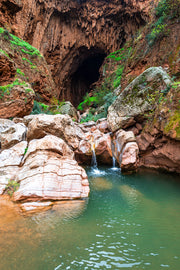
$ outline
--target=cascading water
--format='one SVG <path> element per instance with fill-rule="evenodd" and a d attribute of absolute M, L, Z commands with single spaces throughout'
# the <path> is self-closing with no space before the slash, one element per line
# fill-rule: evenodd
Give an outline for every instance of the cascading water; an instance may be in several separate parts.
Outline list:
<path fill-rule="evenodd" d="M 91 138 L 91 144 L 92 158 L 91 162 L 92 170 L 92 174 L 95 175 L 99 175 L 104 174 L 104 172 L 99 170 L 97 164 L 97 162 L 95 150 L 96 146 L 95 141 L 93 135 Z"/>
<path fill-rule="evenodd" d="M 113 155 L 112 158 L 112 170 L 118 170 L 119 169 L 116 165 L 116 159 Z"/>
<path fill-rule="evenodd" d="M 116 165 L 116 159 L 114 155 L 115 155 L 115 151 L 116 147 L 115 142 L 114 144 L 113 140 L 111 140 L 111 144 L 112 156 L 112 170 L 116 170 L 119 169 Z"/>
<path fill-rule="evenodd" d="M 113 165 L 112 163 L 114 169 L 116 166 L 116 160 L 114 156 L 112 157 L 112 161 Z"/>
<path fill-rule="evenodd" d="M 97 169 L 97 162 L 95 150 L 96 149 L 92 149 L 92 157 L 91 166 L 96 169 Z"/>
<path fill-rule="evenodd" d="M 97 169 L 97 161 L 96 157 L 95 148 L 96 147 L 95 144 L 94 138 L 92 135 L 91 140 L 91 147 L 92 155 L 91 166 L 96 169 Z"/>

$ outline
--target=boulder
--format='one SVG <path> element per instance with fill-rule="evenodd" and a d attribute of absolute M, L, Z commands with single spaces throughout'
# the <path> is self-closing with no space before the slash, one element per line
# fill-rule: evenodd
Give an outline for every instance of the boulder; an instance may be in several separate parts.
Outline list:
<path fill-rule="evenodd" d="M 78 148 L 79 142 L 79 140 L 83 139 L 84 135 L 84 134 L 79 126 L 75 123 L 72 120 L 69 115 L 48 115 L 43 114 L 39 115 L 35 115 L 29 123 L 28 128 L 27 137 L 28 141 L 32 140 L 33 139 L 37 139 L 42 138 L 48 134 L 51 134 L 63 139 L 69 145 L 74 149 Z"/>
<path fill-rule="evenodd" d="M 20 168 L 19 167 L 23 158 L 25 151 L 25 150 L 27 147 L 27 143 L 26 141 L 22 141 L 11 148 L 3 151 L 0 154 L 0 195 L 4 192 L 5 188 L 9 181 L 14 180 L 15 180 Z"/>
<path fill-rule="evenodd" d="M 121 157 L 122 155 L 121 162 L 121 171 L 124 172 L 131 172 L 137 170 L 138 155 L 139 151 L 138 146 L 136 142 L 130 142 L 126 144 L 122 151 Z"/>
<path fill-rule="evenodd" d="M 131 82 L 120 94 L 110 107 L 109 106 L 107 119 L 109 128 L 114 132 L 121 128 L 126 128 L 133 125 L 138 121 L 138 122 L 142 121 L 145 117 L 145 113 L 149 112 L 151 110 L 155 109 L 159 99 L 160 93 L 163 93 L 171 83 L 171 81 L 167 73 L 160 67 L 151 67 L 146 70 L 140 75 Z"/>
<path fill-rule="evenodd" d="M 20 82 L 18 82 L 18 85 L 10 86 L 1 93 L 0 94 L 1 98 L 0 99 L 0 118 L 21 117 L 22 117 L 31 113 L 33 106 L 34 99 L 35 95 L 33 90 L 29 84 L 27 83 L 20 85 Z"/>
<path fill-rule="evenodd" d="M 101 118 L 103 119 L 99 119 L 97 122 L 97 128 L 103 133 L 108 133 L 109 132 L 107 120 L 106 118 Z"/>
<path fill-rule="evenodd" d="M 16 182 L 20 182 L 20 186 L 18 190 L 14 194 L 14 201 L 31 201 L 58 200 L 75 199 L 80 198 L 80 199 L 88 197 L 89 191 L 89 185 L 86 173 L 84 169 L 78 166 L 77 162 L 73 159 L 74 155 L 73 152 L 63 140 L 52 135 L 48 135 L 38 140 L 37 139 L 33 140 L 29 143 L 28 150 L 23 160 L 23 165 L 18 174 L 16 178 Z"/>
<path fill-rule="evenodd" d="M 5 149 L 9 148 L 18 143 L 24 140 L 25 140 L 26 136 L 27 129 L 25 125 L 22 123 L 15 124 L 15 123 L 9 120 L 4 119 L 0 119 L 0 137 L 1 149 Z"/>
<path fill-rule="evenodd" d="M 58 113 L 62 114 L 66 114 L 70 116 L 70 117 L 76 121 L 78 120 L 78 116 L 77 111 L 74 106 L 73 106 L 71 102 L 68 101 L 64 102 L 61 106 L 57 105 L 53 105 L 53 108 L 51 105 L 49 109 L 52 111 L 58 112 Z"/>
<path fill-rule="evenodd" d="M 113 154 L 119 164 L 120 167 L 123 172 L 130 172 L 135 171 L 137 170 L 138 162 L 138 155 L 139 151 L 138 146 L 136 142 L 136 139 L 133 132 L 131 131 L 129 131 L 127 132 L 122 129 L 115 133 L 115 134 L 113 138 L 112 143 Z"/>

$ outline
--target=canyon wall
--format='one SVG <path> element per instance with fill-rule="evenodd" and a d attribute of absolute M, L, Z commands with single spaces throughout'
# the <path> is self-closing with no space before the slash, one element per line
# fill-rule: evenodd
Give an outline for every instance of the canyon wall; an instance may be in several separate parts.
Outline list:
<path fill-rule="evenodd" d="M 127 0 L 123 1 L 116 0 L 108 1 L 103 0 L 95 1 L 83 1 L 63 0 L 65 1 L 49 0 L 44 1 L 40 0 L 3 0 L 0 4 L 0 26 L 6 27 L 7 30 L 28 42 L 41 51 L 50 67 L 56 86 L 57 95 L 61 100 L 66 99 L 71 100 L 75 105 L 81 100 L 76 98 L 78 96 L 82 97 L 86 92 L 91 84 L 97 80 L 97 74 L 93 79 L 85 78 L 77 73 L 79 68 L 83 68 L 83 62 L 93 57 L 96 61 L 92 64 L 92 68 L 87 71 L 91 73 L 95 66 L 97 61 L 100 61 L 97 70 L 102 63 L 104 58 L 108 53 L 119 49 L 126 40 L 135 33 L 137 29 L 148 21 L 152 3 L 148 0 L 142 1 Z"/>

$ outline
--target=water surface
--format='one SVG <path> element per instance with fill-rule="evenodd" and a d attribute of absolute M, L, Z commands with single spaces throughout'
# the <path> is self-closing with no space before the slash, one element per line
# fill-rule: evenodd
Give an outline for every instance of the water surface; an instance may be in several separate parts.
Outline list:
<path fill-rule="evenodd" d="M 83 201 L 62 202 L 52 210 L 27 217 L 20 215 L 15 209 L 0 202 L 0 269 L 5 270 L 33 270 L 69 269 L 73 270 L 90 269 L 147 269 L 158 270 L 163 269 L 180 270 L 180 250 L 179 246 L 180 242 L 180 183 L 177 177 L 169 175 L 156 173 L 144 173 L 126 176 L 121 175 L 120 171 L 102 167 L 98 171 L 94 171 L 90 168 L 87 170 L 91 187 L 91 191 L 89 200 Z"/>

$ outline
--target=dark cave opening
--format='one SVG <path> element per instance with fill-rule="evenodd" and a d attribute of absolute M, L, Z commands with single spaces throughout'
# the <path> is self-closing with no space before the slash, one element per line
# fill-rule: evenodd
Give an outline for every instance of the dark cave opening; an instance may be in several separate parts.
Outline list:
<path fill-rule="evenodd" d="M 98 53 L 91 55 L 89 55 L 86 59 L 81 62 L 75 72 L 72 74 L 71 79 L 71 92 L 72 102 L 74 106 L 78 106 L 78 105 L 83 99 L 86 93 L 91 91 L 92 89 L 92 85 L 96 82 L 97 82 L 100 76 L 100 71 L 99 73 L 100 68 L 103 63 L 104 59 L 106 56 L 106 54 L 101 52 L 102 53 Z"/>

